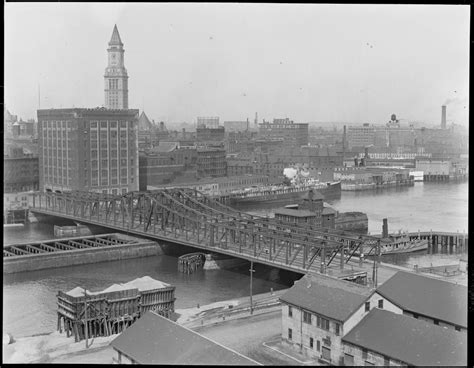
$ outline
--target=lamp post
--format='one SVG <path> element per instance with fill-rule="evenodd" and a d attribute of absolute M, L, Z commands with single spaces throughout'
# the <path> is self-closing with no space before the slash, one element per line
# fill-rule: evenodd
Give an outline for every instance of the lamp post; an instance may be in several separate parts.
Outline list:
<path fill-rule="evenodd" d="M 250 274 L 250 313 L 252 316 L 253 312 L 253 303 L 252 299 L 253 283 L 253 274 L 255 271 L 253 268 L 253 261 L 250 261 L 250 270 L 249 268 Z"/>

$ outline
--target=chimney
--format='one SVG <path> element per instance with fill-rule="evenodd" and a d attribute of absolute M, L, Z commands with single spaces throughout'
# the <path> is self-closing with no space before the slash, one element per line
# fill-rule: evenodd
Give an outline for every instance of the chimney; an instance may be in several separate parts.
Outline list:
<path fill-rule="evenodd" d="M 367 158 L 365 159 L 369 158 L 368 151 L 368 147 L 365 147 L 365 154 L 364 158 Z"/>
<path fill-rule="evenodd" d="M 343 159 L 345 156 L 345 151 L 346 135 L 346 125 L 344 125 L 343 132 L 343 143 L 342 141 L 343 149 Z"/>
<path fill-rule="evenodd" d="M 441 125 L 441 129 L 446 129 L 446 105 L 442 105 L 442 110 Z"/>
<path fill-rule="evenodd" d="M 387 238 L 388 236 L 388 222 L 387 218 L 384 218 L 383 221 L 382 238 Z"/>

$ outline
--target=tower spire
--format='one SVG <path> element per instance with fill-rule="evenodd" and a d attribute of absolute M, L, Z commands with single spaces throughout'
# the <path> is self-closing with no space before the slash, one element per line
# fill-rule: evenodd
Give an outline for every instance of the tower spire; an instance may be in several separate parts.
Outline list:
<path fill-rule="evenodd" d="M 123 44 L 120 37 L 117 26 L 115 23 L 111 39 L 109 43 L 110 47 L 112 45 L 118 45 L 123 46 Z"/>

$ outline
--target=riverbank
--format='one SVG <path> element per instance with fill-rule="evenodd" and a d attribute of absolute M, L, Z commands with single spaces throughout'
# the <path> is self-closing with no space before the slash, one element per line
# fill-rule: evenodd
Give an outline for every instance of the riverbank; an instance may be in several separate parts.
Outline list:
<path fill-rule="evenodd" d="M 56 332 L 17 338 L 13 336 L 13 343 L 3 346 L 3 363 L 80 363 L 111 364 L 114 353 L 109 344 L 119 334 L 103 337 L 99 337 L 89 340 L 89 349 L 85 345 L 85 341 L 75 342 L 73 338 L 67 338 L 65 334 Z M 225 321 L 236 321 L 239 325 L 244 324 L 248 326 L 246 330 L 252 330 L 253 318 L 269 319 L 261 316 L 269 313 L 273 316 L 267 324 L 271 325 L 275 324 L 280 328 L 274 317 L 280 313 L 278 297 L 287 290 L 274 291 L 253 296 L 254 313 L 250 317 L 250 302 L 249 297 L 217 302 L 201 306 L 175 310 L 180 316 L 176 322 L 190 328 L 207 328 L 208 332 Z M 264 337 L 271 341 L 270 337 L 274 338 L 274 330 L 267 330 Z M 223 335 L 235 335 L 228 326 Z M 241 335 L 239 339 L 245 340 L 250 337 Z M 271 336 L 267 334 L 271 331 Z"/>

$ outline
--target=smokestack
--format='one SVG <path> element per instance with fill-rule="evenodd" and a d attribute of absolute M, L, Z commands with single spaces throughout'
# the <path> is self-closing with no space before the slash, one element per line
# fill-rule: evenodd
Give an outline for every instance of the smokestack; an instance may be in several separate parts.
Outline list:
<path fill-rule="evenodd" d="M 346 125 L 344 125 L 343 132 L 343 160 L 345 156 L 345 150 L 346 134 Z"/>
<path fill-rule="evenodd" d="M 384 218 L 383 221 L 382 238 L 387 238 L 388 236 L 388 222 L 387 218 Z"/>
<path fill-rule="evenodd" d="M 365 153 L 364 158 L 367 158 L 365 159 L 369 158 L 368 151 L 368 147 L 365 147 Z"/>
<path fill-rule="evenodd" d="M 441 125 L 441 129 L 446 129 L 446 105 L 442 105 L 442 110 Z"/>

